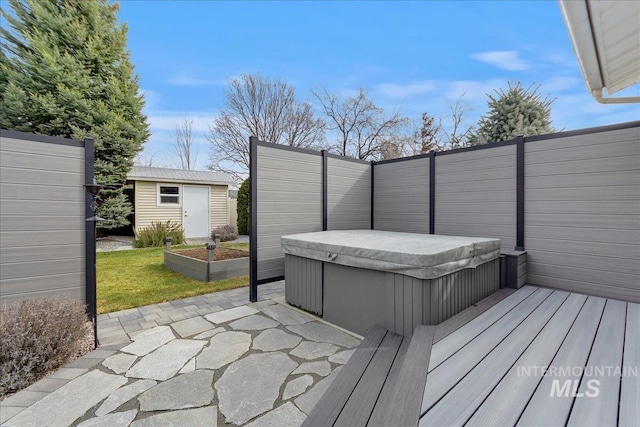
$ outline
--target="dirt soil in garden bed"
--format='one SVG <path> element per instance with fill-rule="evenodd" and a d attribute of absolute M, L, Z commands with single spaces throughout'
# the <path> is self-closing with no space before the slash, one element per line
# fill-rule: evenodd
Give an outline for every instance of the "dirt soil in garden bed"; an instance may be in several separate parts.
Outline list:
<path fill-rule="evenodd" d="M 214 250 L 214 260 L 216 261 L 233 259 L 249 257 L 249 252 L 245 251 L 221 247 Z M 205 248 L 197 248 L 193 249 L 181 250 L 176 250 L 175 253 L 185 256 L 205 261 L 209 260 L 208 259 L 208 250 Z"/>

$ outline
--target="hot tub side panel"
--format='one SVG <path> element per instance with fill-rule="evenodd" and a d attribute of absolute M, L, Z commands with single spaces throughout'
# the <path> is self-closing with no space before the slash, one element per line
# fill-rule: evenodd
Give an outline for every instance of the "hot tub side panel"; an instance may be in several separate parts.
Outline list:
<path fill-rule="evenodd" d="M 423 280 L 400 274 L 342 266 L 331 263 L 324 263 L 323 316 L 325 320 L 362 335 L 374 325 L 378 324 L 400 335 L 411 336 L 415 327 L 421 324 L 439 324 L 481 300 L 499 289 L 499 258 L 480 265 L 474 269 L 465 269 L 433 280 Z"/>
<path fill-rule="evenodd" d="M 323 262 L 287 254 L 285 254 L 285 298 L 288 303 L 318 315 L 323 316 Z"/>

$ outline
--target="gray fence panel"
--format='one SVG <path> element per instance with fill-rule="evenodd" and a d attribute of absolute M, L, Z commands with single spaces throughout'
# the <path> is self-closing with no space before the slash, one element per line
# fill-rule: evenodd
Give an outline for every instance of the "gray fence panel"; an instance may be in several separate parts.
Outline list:
<path fill-rule="evenodd" d="M 429 157 L 414 159 L 389 163 L 375 164 L 374 169 L 374 230 L 425 233 L 429 233 Z"/>
<path fill-rule="evenodd" d="M 277 146 L 271 146 L 260 143 L 257 147 L 257 224 L 257 280 L 263 280 L 284 276 L 284 254 L 281 247 L 281 236 L 291 234 L 318 231 L 322 231 L 322 158 L 320 154 L 287 150 Z"/>
<path fill-rule="evenodd" d="M 371 215 L 371 164 L 351 161 L 329 156 L 327 160 L 327 200 L 328 204 L 327 211 L 327 230 L 366 229 L 370 229 Z"/>
<path fill-rule="evenodd" d="M 436 196 L 435 211 L 435 234 L 488 237 L 501 239 L 503 250 L 512 250 L 516 245 L 516 145 L 511 145 L 480 150 L 475 150 L 436 156 L 435 179 Z"/>
<path fill-rule="evenodd" d="M 85 148 L 62 140 L 34 135 L 32 140 L 26 133 L 17 138 L 14 133 L 3 131 L 0 144 L 0 300 L 2 304 L 29 298 L 66 294 L 84 303 L 86 299 L 85 273 L 85 192 L 82 186 L 85 182 Z"/>
<path fill-rule="evenodd" d="M 528 279 L 529 283 L 640 303 L 640 129 L 634 128 L 529 142 L 525 144 L 525 227 Z"/>

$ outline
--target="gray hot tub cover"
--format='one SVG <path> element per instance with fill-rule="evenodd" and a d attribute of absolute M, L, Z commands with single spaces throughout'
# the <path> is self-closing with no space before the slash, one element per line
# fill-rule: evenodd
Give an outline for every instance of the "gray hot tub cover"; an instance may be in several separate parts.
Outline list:
<path fill-rule="evenodd" d="M 421 279 L 434 279 L 467 268 L 472 268 L 499 257 L 501 244 L 500 239 L 407 233 L 370 230 L 335 230 L 282 236 L 281 243 L 285 254 L 360 268 L 391 272 Z"/>

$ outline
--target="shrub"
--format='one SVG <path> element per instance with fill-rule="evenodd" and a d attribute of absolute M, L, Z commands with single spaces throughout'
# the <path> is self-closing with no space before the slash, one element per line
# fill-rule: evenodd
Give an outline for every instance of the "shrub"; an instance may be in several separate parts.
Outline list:
<path fill-rule="evenodd" d="M 237 222 L 238 230 L 239 234 L 244 235 L 250 235 L 250 218 L 249 214 L 250 206 L 249 208 L 250 190 L 250 180 L 248 177 L 241 185 L 238 191 L 237 200 Z"/>
<path fill-rule="evenodd" d="M 143 228 L 139 230 L 135 229 L 135 238 L 132 245 L 136 248 L 153 247 L 162 247 L 164 244 L 164 239 L 171 236 L 173 244 L 180 244 L 184 242 L 184 231 L 179 223 L 174 221 L 168 221 L 164 222 L 152 222 L 151 226 Z"/>
<path fill-rule="evenodd" d="M 215 228 L 212 232 L 211 236 L 215 241 L 215 235 L 218 234 L 221 242 L 233 241 L 237 239 L 238 235 L 236 228 L 230 225 L 223 225 L 225 226 Z"/>
<path fill-rule="evenodd" d="M 93 328 L 86 315 L 84 305 L 68 298 L 55 297 L 34 299 L 15 303 L 0 309 L 0 398 L 8 393 L 17 391 L 42 377 L 46 373 L 64 365 L 76 357 L 90 351 L 93 347 Z"/>

